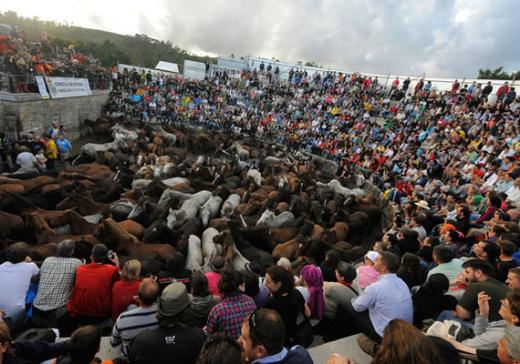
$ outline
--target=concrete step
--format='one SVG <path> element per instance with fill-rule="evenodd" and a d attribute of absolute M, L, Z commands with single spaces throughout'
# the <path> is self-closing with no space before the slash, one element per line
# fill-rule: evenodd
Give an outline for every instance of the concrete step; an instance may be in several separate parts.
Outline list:
<path fill-rule="evenodd" d="M 362 351 L 357 342 L 357 338 L 359 334 L 333 341 L 320 345 L 309 348 L 309 352 L 315 364 L 325 364 L 330 354 L 336 353 L 354 360 L 359 364 L 370 364 L 373 358 Z"/>

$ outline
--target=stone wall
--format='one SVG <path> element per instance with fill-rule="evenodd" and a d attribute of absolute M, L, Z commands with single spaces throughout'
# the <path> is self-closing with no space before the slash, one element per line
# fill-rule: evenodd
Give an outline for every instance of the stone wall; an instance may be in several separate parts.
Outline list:
<path fill-rule="evenodd" d="M 0 130 L 4 130 L 12 137 L 17 137 L 21 134 L 32 130 L 42 132 L 51 126 L 52 120 L 57 120 L 59 124 L 63 125 L 68 132 L 71 139 L 75 139 L 80 137 L 81 127 L 85 119 L 89 119 L 94 120 L 99 117 L 102 109 L 109 97 L 109 90 L 94 90 L 90 96 L 42 100 L 39 94 L 13 94 L 0 92 Z"/>

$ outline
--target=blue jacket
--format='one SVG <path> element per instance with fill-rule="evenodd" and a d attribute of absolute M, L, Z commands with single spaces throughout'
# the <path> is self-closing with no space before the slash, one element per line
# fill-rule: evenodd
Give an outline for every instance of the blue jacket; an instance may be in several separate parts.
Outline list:
<path fill-rule="evenodd" d="M 313 361 L 306 349 L 301 346 L 297 345 L 289 349 L 284 348 L 280 353 L 271 356 L 258 359 L 252 362 L 254 364 L 313 364 Z"/>

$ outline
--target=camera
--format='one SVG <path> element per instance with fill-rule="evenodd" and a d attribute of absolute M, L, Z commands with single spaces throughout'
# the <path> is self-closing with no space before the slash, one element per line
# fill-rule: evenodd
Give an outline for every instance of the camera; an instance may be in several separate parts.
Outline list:
<path fill-rule="evenodd" d="M 107 255 L 110 260 L 113 260 L 115 258 L 115 254 L 113 250 L 109 250 Z"/>

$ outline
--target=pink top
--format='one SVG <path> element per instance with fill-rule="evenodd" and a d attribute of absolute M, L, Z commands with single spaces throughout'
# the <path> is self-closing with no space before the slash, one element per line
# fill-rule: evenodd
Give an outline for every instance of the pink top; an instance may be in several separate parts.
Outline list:
<path fill-rule="evenodd" d="M 361 265 L 358 269 L 358 282 L 360 289 L 364 289 L 369 285 L 377 280 L 380 274 L 379 273 L 373 266 L 365 265 Z"/>
<path fill-rule="evenodd" d="M 223 295 L 218 289 L 218 282 L 221 276 L 221 274 L 220 273 L 212 272 L 208 272 L 205 274 L 208 280 L 208 289 L 210 294 L 214 296 L 218 296 L 223 297 Z"/>

